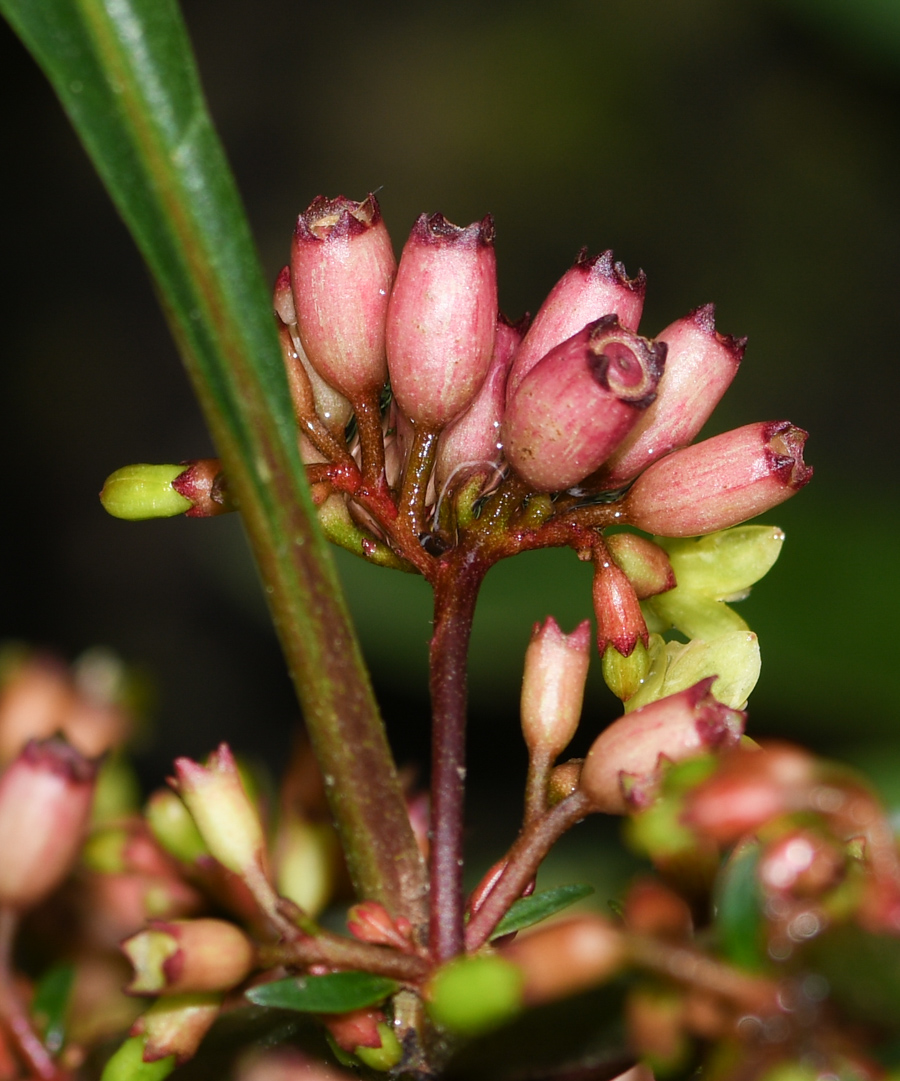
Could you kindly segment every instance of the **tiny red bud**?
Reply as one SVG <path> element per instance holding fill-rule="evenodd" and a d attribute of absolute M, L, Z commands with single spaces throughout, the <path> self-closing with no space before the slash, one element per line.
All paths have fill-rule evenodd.
<path fill-rule="evenodd" d="M 397 266 L 375 195 L 370 194 L 363 203 L 340 196 L 332 200 L 319 196 L 298 219 L 291 254 L 291 285 L 300 339 L 311 364 L 324 380 L 352 401 L 378 393 L 386 380 L 385 323 L 391 286 Z"/>
<path fill-rule="evenodd" d="M 470 405 L 485 379 L 493 351 L 497 311 L 496 259 L 493 246 L 494 228 L 491 215 L 465 228 L 454 226 L 442 214 L 420 215 L 404 248 L 388 308 L 386 341 L 392 389 L 400 408 L 411 421 L 429 428 L 442 429 Z"/>
<path fill-rule="evenodd" d="M 649 539 L 633 533 L 617 533 L 604 538 L 611 556 L 630 581 L 638 598 L 642 600 L 670 590 L 676 586 L 676 578 L 668 554 L 658 545 Z"/>
<path fill-rule="evenodd" d="M 665 372 L 659 383 L 656 399 L 602 469 L 602 484 L 608 488 L 621 487 L 650 464 L 674 449 L 690 444 L 706 422 L 736 374 L 743 355 L 746 340 L 723 335 L 715 330 L 715 306 L 710 304 L 693 311 L 664 330 L 656 339 L 668 346 Z"/>
<path fill-rule="evenodd" d="M 630 656 L 639 640 L 647 647 L 649 640 L 649 635 L 635 590 L 628 577 L 613 560 L 604 553 L 595 556 L 595 570 L 593 582 L 593 601 L 597 624 L 597 645 L 601 657 L 610 645 L 623 657 Z"/>
<path fill-rule="evenodd" d="M 352 906 L 347 915 L 348 931 L 361 941 L 393 947 L 402 950 L 408 950 L 411 944 L 411 922 L 402 916 L 394 920 L 382 905 L 373 901 L 365 901 Z"/>
<path fill-rule="evenodd" d="M 611 249 L 596 257 L 589 257 L 583 248 L 573 265 L 554 286 L 542 305 L 516 353 L 509 378 L 507 398 L 511 400 L 525 376 L 546 354 L 576 333 L 588 323 L 614 313 L 624 328 L 635 332 L 639 325 L 647 280 L 641 270 L 635 279 L 628 279 L 622 262 L 614 262 Z"/>
<path fill-rule="evenodd" d="M 74 863 L 88 827 L 96 777 L 96 765 L 64 740 L 56 737 L 43 741 L 30 741 L 0 777 L 0 908 L 29 909 L 54 890 L 66 876 Z"/>
<path fill-rule="evenodd" d="M 624 507 L 627 520 L 641 529 L 664 536 L 681 537 L 703 535 L 736 525 L 785 501 L 811 479 L 813 470 L 803 462 L 803 448 L 808 433 L 784 421 L 750 424 L 677 451 L 654 463 L 639 477 L 625 498 Z"/>
<path fill-rule="evenodd" d="M 574 736 L 580 718 L 589 662 L 590 623 L 584 620 L 571 634 L 564 634 L 551 616 L 542 624 L 535 624 L 526 654 L 521 700 L 521 720 L 524 738 L 531 753 L 545 755 L 552 761 L 564 750 Z"/>
<path fill-rule="evenodd" d="M 597 469 L 613 452 L 652 400 L 665 363 L 665 346 L 651 344 L 621 326 L 615 316 L 607 316 L 589 324 L 544 356 L 528 373 L 509 402 L 502 426 L 502 438 L 507 459 L 519 475 L 538 491 L 557 491 L 573 486 Z"/>
<path fill-rule="evenodd" d="M 667 696 L 622 717 L 609 726 L 594 742 L 585 760 L 581 775 L 580 786 L 598 810 L 610 814 L 626 814 L 634 802 L 649 803 L 659 774 L 660 760 L 679 761 L 713 749 L 724 749 L 737 743 L 743 731 L 746 714 L 725 706 L 716 700 L 710 689 L 716 677 L 710 677 L 679 693 Z"/>

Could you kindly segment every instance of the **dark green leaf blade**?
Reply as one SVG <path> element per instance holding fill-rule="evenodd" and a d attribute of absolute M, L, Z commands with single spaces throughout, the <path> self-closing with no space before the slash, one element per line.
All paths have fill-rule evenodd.
<path fill-rule="evenodd" d="M 526 928 L 544 920 L 595 892 L 592 886 L 585 884 L 572 884 L 539 892 L 527 897 L 521 898 L 514 903 L 492 933 L 492 939 Z"/>
<path fill-rule="evenodd" d="M 66 1017 L 75 974 L 75 966 L 71 964 L 60 964 L 52 967 L 41 977 L 37 984 L 31 1006 L 31 1014 L 41 1034 L 45 1045 L 52 1055 L 58 1052 L 64 1043 L 65 1035 Z"/>
<path fill-rule="evenodd" d="M 400 985 L 394 980 L 360 971 L 343 971 L 318 976 L 314 975 L 290 978 L 258 986 L 247 991 L 245 997 L 257 1005 L 315 1013 L 343 1013 L 375 1005 L 398 990 Z"/>
<path fill-rule="evenodd" d="M 724 956 L 735 965 L 750 971 L 758 971 L 765 967 L 763 896 L 757 877 L 760 847 L 756 841 L 746 844 L 735 850 L 720 872 L 715 891 L 716 913 L 716 926 L 720 948 Z"/>

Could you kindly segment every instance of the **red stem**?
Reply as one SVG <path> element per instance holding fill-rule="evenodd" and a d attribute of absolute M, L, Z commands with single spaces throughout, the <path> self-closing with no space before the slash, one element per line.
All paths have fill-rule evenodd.
<path fill-rule="evenodd" d="M 462 952 L 464 946 L 463 843 L 466 714 L 467 700 L 467 654 L 478 591 L 487 568 L 473 555 L 463 553 L 461 560 L 451 560 L 441 566 L 434 583 L 435 615 L 433 636 L 430 647 L 430 683 L 433 718 L 431 789 L 432 817 L 430 946 L 434 961 L 443 962 Z"/>

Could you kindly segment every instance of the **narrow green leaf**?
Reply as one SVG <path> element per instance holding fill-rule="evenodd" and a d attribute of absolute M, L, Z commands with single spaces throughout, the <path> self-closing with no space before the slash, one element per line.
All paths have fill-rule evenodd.
<path fill-rule="evenodd" d="M 60 964 L 52 967 L 38 981 L 31 1007 L 31 1014 L 43 1038 L 43 1042 L 51 1054 L 55 1054 L 64 1044 L 66 1019 L 75 972 L 75 967 L 71 964 Z"/>
<path fill-rule="evenodd" d="M 0 0 L 0 9 L 44 69 L 156 279 L 162 302 L 242 514 L 323 775 L 334 778 L 327 791 L 358 893 L 424 921 L 425 871 L 415 844 L 387 740 L 330 555 L 318 526 L 297 447 L 297 432 L 273 321 L 271 291 L 265 284 L 233 177 L 207 111 L 183 21 L 176 0 Z"/>
<path fill-rule="evenodd" d="M 586 884 L 573 884 L 535 893 L 528 897 L 521 898 L 513 904 L 493 932 L 492 939 L 529 927 L 552 916 L 594 892 L 594 888 Z"/>
<path fill-rule="evenodd" d="M 255 987 L 246 992 L 246 998 L 258 1005 L 313 1013 L 342 1013 L 364 1008 L 379 1003 L 399 989 L 397 981 L 360 971 L 344 971 L 317 976 L 313 975 L 286 979 Z"/>
<path fill-rule="evenodd" d="M 724 956 L 739 967 L 758 972 L 765 964 L 763 899 L 757 876 L 760 846 L 754 841 L 738 848 L 721 870 L 716 888 L 716 924 L 719 944 Z"/>

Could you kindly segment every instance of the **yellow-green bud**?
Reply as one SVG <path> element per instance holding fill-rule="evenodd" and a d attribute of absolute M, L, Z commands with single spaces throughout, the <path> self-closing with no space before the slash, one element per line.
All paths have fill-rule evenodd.
<path fill-rule="evenodd" d="M 181 798 L 174 792 L 162 788 L 151 796 L 145 808 L 145 819 L 156 840 L 171 855 L 184 863 L 192 863 L 209 852 L 191 815 Z"/>
<path fill-rule="evenodd" d="M 602 672 L 606 684 L 621 701 L 626 702 L 640 689 L 650 672 L 650 653 L 639 639 L 629 656 L 624 658 L 611 643 L 602 656 Z"/>
<path fill-rule="evenodd" d="M 335 887 L 340 855 L 336 835 L 332 827 L 325 823 L 313 823 L 294 817 L 281 824 L 276 850 L 276 879 L 279 893 L 291 900 L 313 918 L 322 911 L 331 899 Z"/>
<path fill-rule="evenodd" d="M 778 558 L 784 541 L 784 532 L 778 527 L 760 525 L 743 525 L 697 538 L 655 538 L 656 543 L 666 550 L 673 567 L 679 589 L 699 593 L 712 598 L 725 601 L 743 598 L 752 585 L 765 575 Z"/>
<path fill-rule="evenodd" d="M 496 1027 L 515 1016 L 522 1008 L 524 976 L 517 966 L 495 955 L 476 955 L 455 959 L 439 969 L 431 979 L 427 992 L 429 1013 L 438 1024 L 454 1032 L 464 1035 L 474 1035 Z"/>
<path fill-rule="evenodd" d="M 376 1026 L 382 1042 L 380 1047 L 370 1047 L 360 1046 L 355 1049 L 355 1055 L 367 1066 L 377 1071 L 385 1072 L 391 1069 L 399 1063 L 403 1056 L 403 1049 L 392 1029 L 387 1023 L 381 1022 Z"/>
<path fill-rule="evenodd" d="M 174 1055 L 146 1063 L 143 1057 L 146 1041 L 143 1036 L 133 1036 L 126 1039 L 123 1043 L 108 1061 L 102 1074 L 101 1081 L 163 1081 L 175 1068 L 176 1060 Z"/>
<path fill-rule="evenodd" d="M 193 504 L 172 487 L 172 482 L 186 470 L 184 465 L 166 465 L 137 464 L 120 468 L 107 478 L 100 496 L 103 507 L 113 517 L 133 521 L 175 516 L 190 510 Z"/>

